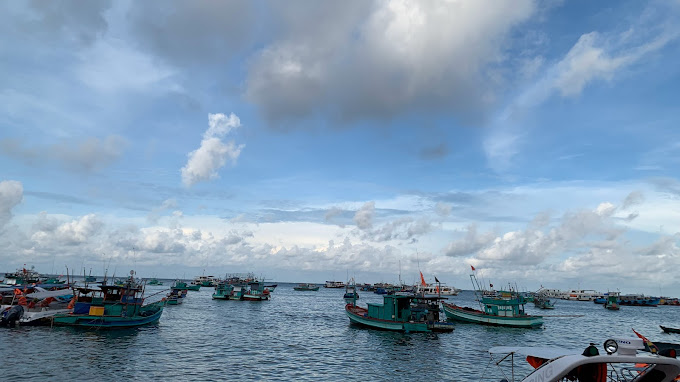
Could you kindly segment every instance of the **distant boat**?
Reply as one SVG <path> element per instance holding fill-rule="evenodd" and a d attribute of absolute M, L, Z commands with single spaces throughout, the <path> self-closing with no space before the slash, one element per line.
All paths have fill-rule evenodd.
<path fill-rule="evenodd" d="M 604 308 L 610 310 L 620 310 L 619 295 L 618 293 L 610 292 L 609 292 L 606 300 L 604 304 Z"/>
<path fill-rule="evenodd" d="M 90 282 L 96 282 L 97 280 L 96 276 L 94 276 L 88 275 L 90 276 L 85 276 L 84 281 L 89 283 Z"/>
<path fill-rule="evenodd" d="M 253 281 L 248 284 L 249 288 L 242 294 L 242 299 L 248 301 L 262 301 L 270 299 L 270 291 L 266 288 L 265 288 L 263 283 L 259 281 Z"/>
<path fill-rule="evenodd" d="M 184 299 L 186 298 L 188 291 L 187 289 L 177 289 L 174 288 L 167 294 L 166 299 L 166 305 L 177 305 L 182 304 Z"/>
<path fill-rule="evenodd" d="M 194 278 L 194 279 L 191 283 L 191 284 L 206 287 L 214 287 L 219 281 L 216 277 L 212 276 L 208 276 L 202 275 Z"/>
<path fill-rule="evenodd" d="M 676 328 L 669 327 L 663 326 L 660 325 L 660 328 L 666 333 L 675 333 L 680 334 L 680 329 Z"/>
<path fill-rule="evenodd" d="M 9 285 L 23 285 L 27 284 L 40 283 L 41 275 L 35 269 L 33 265 L 29 270 L 25 266 L 17 270 L 17 271 L 9 273 L 5 273 L 5 283 Z"/>
<path fill-rule="evenodd" d="M 234 289 L 234 286 L 226 283 L 220 283 L 215 287 L 215 291 L 212 295 L 213 300 L 214 299 L 218 299 L 227 300 L 229 299 Z"/>
<path fill-rule="evenodd" d="M 55 315 L 52 319 L 53 325 L 95 328 L 125 328 L 141 326 L 157 322 L 162 314 L 165 303 L 164 299 L 144 306 L 143 288 L 133 280 L 132 273 L 124 286 L 110 285 L 101 285 L 98 289 L 84 288 L 77 288 L 77 300 L 74 305 L 72 313 Z"/>
<path fill-rule="evenodd" d="M 345 295 L 344 293 L 343 298 L 347 304 L 351 303 L 354 304 L 357 299 L 359 299 L 359 295 L 356 289 L 356 286 L 353 278 L 347 284 L 345 288 Z"/>
<path fill-rule="evenodd" d="M 454 324 L 439 320 L 439 297 L 427 297 L 392 295 L 383 295 L 383 304 L 368 303 L 367 309 L 351 303 L 346 304 L 345 311 L 351 323 L 376 329 L 406 332 L 450 332 L 454 330 Z"/>
<path fill-rule="evenodd" d="M 540 316 L 533 316 L 526 314 L 524 307 L 526 300 L 517 292 L 512 290 L 508 291 L 503 291 L 487 290 L 483 289 L 473 273 L 470 275 L 473 287 L 478 295 L 478 300 L 482 310 L 458 306 L 454 304 L 442 303 L 444 311 L 448 319 L 464 322 L 488 325 L 527 328 L 541 327 L 544 319 Z"/>
<path fill-rule="evenodd" d="M 185 290 L 198 291 L 200 290 L 201 285 L 195 284 L 190 285 L 183 281 L 177 280 L 174 284 L 172 288 L 175 289 Z"/>
<path fill-rule="evenodd" d="M 153 278 L 149 280 L 148 285 L 163 285 L 163 282 L 162 282 L 155 278 Z"/>
<path fill-rule="evenodd" d="M 455 296 L 460 293 L 460 289 L 459 289 L 441 284 L 440 285 L 436 284 L 427 284 L 426 286 L 418 285 L 416 288 L 416 294 L 434 295 L 451 296 Z"/>
<path fill-rule="evenodd" d="M 343 282 L 339 281 L 326 281 L 324 287 L 327 288 L 344 288 L 345 286 L 345 284 Z"/>
<path fill-rule="evenodd" d="M 540 309 L 553 309 L 555 308 L 554 304 L 549 298 L 542 296 L 535 296 L 533 300 L 534 306 Z"/>
<path fill-rule="evenodd" d="M 313 284 L 303 283 L 302 283 L 297 286 L 296 285 L 293 289 L 297 291 L 318 291 L 320 287 Z"/>

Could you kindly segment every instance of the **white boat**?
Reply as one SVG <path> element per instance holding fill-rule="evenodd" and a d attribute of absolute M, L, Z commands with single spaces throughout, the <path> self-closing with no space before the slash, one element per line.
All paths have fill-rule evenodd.
<path fill-rule="evenodd" d="M 196 285 L 200 285 L 206 287 L 214 287 L 219 281 L 219 279 L 213 276 L 208 276 L 202 275 L 200 276 L 196 276 L 192 282 L 191 283 L 191 284 Z"/>
<path fill-rule="evenodd" d="M 326 281 L 324 287 L 327 288 L 343 288 L 345 287 L 345 283 L 341 281 Z"/>
<path fill-rule="evenodd" d="M 433 295 L 452 296 L 456 296 L 460 291 L 459 289 L 441 284 L 442 285 L 432 284 L 427 284 L 426 286 L 418 285 L 416 288 L 416 294 L 424 293 L 426 295 Z"/>
<path fill-rule="evenodd" d="M 592 301 L 598 298 L 604 298 L 604 294 L 593 290 L 570 290 L 562 299 L 581 301 Z"/>
<path fill-rule="evenodd" d="M 538 347 L 495 347 L 489 350 L 492 360 L 498 362 L 490 362 L 503 370 L 503 367 L 517 359 L 527 360 L 535 369 L 526 376 L 515 379 L 516 374 L 520 369 L 511 364 L 512 381 L 535 382 L 580 381 L 612 381 L 650 381 L 667 382 L 674 381 L 680 374 L 680 360 L 675 358 L 675 350 L 664 351 L 665 355 L 658 355 L 650 353 L 639 353 L 636 351 L 646 349 L 641 338 L 619 338 L 606 340 L 600 350 L 592 344 L 583 350 L 571 350 L 558 348 Z M 498 361 L 494 357 L 504 355 Z M 488 370 L 484 370 L 484 375 L 488 376 Z"/>

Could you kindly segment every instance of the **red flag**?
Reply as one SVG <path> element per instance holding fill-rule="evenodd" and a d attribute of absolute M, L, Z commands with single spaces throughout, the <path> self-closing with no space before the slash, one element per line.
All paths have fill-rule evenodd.
<path fill-rule="evenodd" d="M 422 272 L 420 272 L 421 281 L 421 285 L 423 286 L 427 286 L 426 282 L 425 282 Z"/>
<path fill-rule="evenodd" d="M 471 266 L 472 271 L 476 271 L 475 270 L 474 266 L 471 265 Z"/>
<path fill-rule="evenodd" d="M 652 342 L 644 336 L 639 333 L 633 329 L 632 329 L 635 334 L 640 338 L 641 338 L 651 353 L 658 353 L 659 350 L 657 346 Z"/>

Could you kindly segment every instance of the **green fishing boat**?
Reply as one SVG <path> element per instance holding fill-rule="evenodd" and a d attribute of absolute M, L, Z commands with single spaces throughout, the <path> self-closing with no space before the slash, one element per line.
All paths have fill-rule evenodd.
<path fill-rule="evenodd" d="M 475 309 L 468 307 L 463 307 L 447 303 L 443 303 L 443 309 L 448 319 L 463 322 L 499 326 L 526 328 L 533 328 L 542 326 L 544 319 L 540 316 L 532 316 L 525 313 L 524 305 L 527 303 L 522 295 L 515 291 L 496 291 L 483 289 L 473 273 L 470 275 L 477 298 L 480 306 L 480 310 Z"/>
<path fill-rule="evenodd" d="M 410 295 L 384 295 L 383 304 L 368 303 L 366 308 L 356 306 L 356 302 L 346 304 L 345 310 L 351 324 L 359 325 L 376 329 L 406 332 L 450 332 L 454 330 L 454 324 L 439 320 L 439 302 L 446 298 L 436 297 L 429 297 Z"/>
<path fill-rule="evenodd" d="M 183 281 L 177 280 L 172 287 L 174 289 L 186 290 L 195 291 L 199 291 L 201 286 L 202 285 L 194 284 L 187 284 L 187 283 Z"/>
<path fill-rule="evenodd" d="M 102 285 L 98 288 L 77 288 L 77 299 L 71 313 L 55 315 L 52 320 L 53 324 L 59 326 L 69 326 L 95 328 L 127 328 L 145 325 L 157 322 L 162 314 L 165 303 L 165 299 L 149 304 L 144 304 L 143 290 L 134 280 L 131 276 L 123 286 L 113 285 Z"/>
<path fill-rule="evenodd" d="M 604 305 L 604 308 L 610 310 L 620 310 L 619 297 L 619 293 L 615 292 L 609 292 L 607 299 Z"/>
<path fill-rule="evenodd" d="M 168 294 L 166 297 L 166 304 L 169 305 L 177 305 L 182 304 L 183 301 L 187 294 L 187 290 L 185 289 L 177 289 L 173 288 Z"/>
<path fill-rule="evenodd" d="M 163 285 L 163 282 L 162 282 L 155 278 L 153 278 L 148 281 L 148 285 Z"/>
<path fill-rule="evenodd" d="M 212 295 L 213 300 L 214 299 L 218 299 L 225 300 L 229 299 L 234 289 L 234 286 L 226 283 L 220 283 L 215 287 L 215 291 Z"/>
<path fill-rule="evenodd" d="M 293 289 L 297 291 L 318 291 L 320 287 L 313 284 L 303 283 L 302 283 L 297 286 L 296 285 Z"/>

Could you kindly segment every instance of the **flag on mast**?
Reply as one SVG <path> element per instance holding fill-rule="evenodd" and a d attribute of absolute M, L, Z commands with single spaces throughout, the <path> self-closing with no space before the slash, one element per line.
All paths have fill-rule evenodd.
<path fill-rule="evenodd" d="M 439 283 L 440 282 L 436 277 L 435 275 L 434 280 L 435 278 L 435 282 Z"/>
<path fill-rule="evenodd" d="M 471 265 L 470 264 L 472 271 L 475 271 L 475 267 Z"/>
<path fill-rule="evenodd" d="M 420 272 L 421 281 L 421 285 L 423 286 L 427 286 L 426 282 L 425 282 L 422 272 Z"/>

